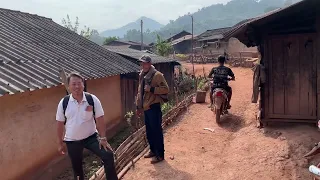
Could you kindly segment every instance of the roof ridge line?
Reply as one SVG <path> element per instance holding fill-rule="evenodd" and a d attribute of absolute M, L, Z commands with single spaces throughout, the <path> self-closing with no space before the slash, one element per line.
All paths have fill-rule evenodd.
<path fill-rule="evenodd" d="M 28 13 L 26 12 L 21 12 L 23 11 L 9 9 L 3 8 L 0 7 L 0 13 L 2 11 L 10 13 L 18 13 L 32 16 L 45 19 L 51 20 L 53 19 L 49 18 L 35 14 Z"/>

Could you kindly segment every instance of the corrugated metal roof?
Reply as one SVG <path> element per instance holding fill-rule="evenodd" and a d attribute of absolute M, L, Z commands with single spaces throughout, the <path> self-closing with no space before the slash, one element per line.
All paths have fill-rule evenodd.
<path fill-rule="evenodd" d="M 191 33 L 184 30 L 180 32 L 174 35 L 173 35 L 165 40 L 168 42 L 173 41 L 180 38 L 179 37 L 179 36 L 182 37 L 186 35 L 193 35 Z"/>
<path fill-rule="evenodd" d="M 247 43 L 249 43 L 248 39 L 239 39 L 238 35 L 243 35 L 246 31 L 250 25 L 261 23 L 262 21 L 270 19 L 281 14 L 286 14 L 290 12 L 294 9 L 297 8 L 301 7 L 302 8 L 306 7 L 306 5 L 314 6 L 314 7 L 319 6 L 320 2 L 319 0 L 303 0 L 301 1 L 296 3 L 289 6 L 283 8 L 279 8 L 261 15 L 257 17 L 241 22 L 236 25 L 232 27 L 232 29 L 225 33 L 225 38 L 229 38 L 234 37 L 238 38 L 238 39 L 247 45 L 252 45 Z M 300 11 L 296 10 L 295 11 L 294 13 L 298 13 Z M 245 36 L 244 36 L 244 37 L 248 38 Z"/>
<path fill-rule="evenodd" d="M 224 38 L 223 34 L 215 34 L 217 35 L 212 35 L 208 37 L 198 40 L 198 41 L 202 41 L 215 40 L 219 40 Z"/>
<path fill-rule="evenodd" d="M 235 33 L 242 29 L 244 27 L 252 22 L 254 22 L 256 20 L 261 19 L 279 11 L 280 9 L 281 11 L 281 8 L 277 8 L 279 9 L 276 9 L 272 11 L 268 12 L 257 17 L 244 20 L 238 23 L 228 30 L 229 31 L 224 32 L 224 37 L 228 39 L 235 35 Z"/>
<path fill-rule="evenodd" d="M 186 40 L 188 40 L 192 39 L 192 35 L 188 35 L 184 36 L 175 40 L 171 42 L 171 45 L 175 45 Z M 196 37 L 195 35 L 194 38 Z"/>
<path fill-rule="evenodd" d="M 208 30 L 201 34 L 197 36 L 198 41 L 202 41 L 205 37 L 206 39 L 207 40 L 212 40 L 210 39 L 211 37 L 214 38 L 218 36 L 216 35 L 221 35 L 225 32 L 231 29 L 231 27 L 224 27 L 226 28 L 221 28 Z"/>
<path fill-rule="evenodd" d="M 130 45 L 134 45 L 141 46 L 141 43 L 140 42 L 128 41 L 118 40 L 114 40 L 110 42 L 106 45 L 112 44 L 113 42 L 117 42 L 123 44 Z M 144 48 L 145 47 L 149 47 L 149 45 L 143 43 Z M 121 44 L 120 46 L 122 46 Z"/>
<path fill-rule="evenodd" d="M 143 55 L 147 55 L 151 57 L 152 61 L 153 64 L 166 63 L 172 63 L 172 62 L 180 64 L 174 59 L 173 59 L 161 56 L 151 53 L 147 51 L 141 51 L 129 48 L 125 46 L 104 46 L 105 48 L 109 50 L 117 53 L 124 56 L 130 57 L 137 60 L 143 56 Z"/>
<path fill-rule="evenodd" d="M 59 68 L 61 67 L 65 69 L 67 73 L 71 71 L 77 71 L 83 75 L 86 79 L 98 78 L 139 71 L 139 66 L 129 61 L 115 53 L 109 51 L 77 34 L 59 25 L 50 19 L 26 13 L 4 9 L 0 9 L 0 96 L 7 94 L 12 94 L 37 89 L 53 87 L 61 84 L 59 76 Z"/>

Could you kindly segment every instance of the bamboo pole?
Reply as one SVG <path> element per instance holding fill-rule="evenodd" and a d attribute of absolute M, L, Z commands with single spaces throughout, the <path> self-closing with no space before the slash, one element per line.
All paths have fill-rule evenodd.
<path fill-rule="evenodd" d="M 128 161 L 125 162 L 127 163 L 121 163 L 123 164 L 119 165 L 119 171 L 123 169 L 128 163 L 131 163 L 133 166 L 135 162 L 133 162 L 133 159 L 142 151 L 147 147 L 145 146 L 140 146 L 138 147 L 137 147 L 136 151 L 131 152 L 134 154 L 130 154 L 129 158 L 128 156 Z"/>
<path fill-rule="evenodd" d="M 121 164 L 124 161 L 128 161 L 131 160 L 127 157 L 129 156 L 133 153 L 134 153 L 135 150 L 140 148 L 141 147 L 145 147 L 146 144 L 145 143 L 142 137 L 141 140 L 140 140 L 134 144 L 133 145 L 133 146 L 124 153 L 121 157 L 117 163 L 117 164 Z"/>
<path fill-rule="evenodd" d="M 130 168 L 132 165 L 130 162 L 128 165 L 124 167 L 120 173 L 118 174 L 118 178 L 121 179 L 122 179 L 122 178 Z M 137 156 L 133 161 L 134 163 L 138 161 L 148 150 L 150 148 L 145 148 L 140 155 Z"/>
<path fill-rule="evenodd" d="M 118 157 L 122 155 L 133 143 L 139 139 L 139 137 L 143 136 L 145 135 L 145 131 L 144 129 L 146 128 L 142 129 L 141 133 L 135 134 L 135 136 L 130 136 L 132 137 L 127 139 L 130 140 L 125 143 L 125 145 L 124 143 L 122 147 L 117 149 L 116 153 Z"/>
<path fill-rule="evenodd" d="M 132 149 L 132 148 L 137 142 L 142 141 L 144 134 L 140 134 L 142 135 L 136 137 L 131 141 L 128 143 L 126 147 L 124 147 L 124 149 L 119 155 L 119 156 L 123 156 L 121 155 L 127 152 L 126 151 L 130 150 L 128 149 Z"/>

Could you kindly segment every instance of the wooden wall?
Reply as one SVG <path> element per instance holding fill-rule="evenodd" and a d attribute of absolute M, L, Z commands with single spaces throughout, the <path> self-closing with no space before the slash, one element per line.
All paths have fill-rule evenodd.
<path fill-rule="evenodd" d="M 131 111 L 135 113 L 136 108 L 135 99 L 137 94 L 138 86 L 138 73 L 130 73 L 132 74 L 122 75 L 121 76 L 121 93 L 122 111 L 122 117 L 124 117 L 126 113 Z"/>
<path fill-rule="evenodd" d="M 319 47 L 320 43 L 319 30 L 319 12 L 317 17 L 315 11 L 305 10 L 305 12 L 298 13 L 286 16 L 283 16 L 255 29 L 257 36 L 254 38 L 260 38 L 260 45 L 262 49 L 262 62 L 265 66 L 267 75 L 267 82 L 263 87 L 261 91 L 261 100 L 262 116 L 263 120 L 286 121 L 292 121 L 315 122 L 319 117 L 319 108 L 315 103 L 316 95 L 319 103 L 319 96 L 314 94 L 320 94 L 319 86 L 315 85 L 320 83 L 320 70 Z M 305 102 L 306 97 L 301 99 L 301 92 L 303 96 L 303 88 L 309 88 L 309 91 L 304 93 L 312 96 L 309 102 Z M 312 60 L 310 69 L 301 67 L 301 65 L 306 66 L 310 64 L 304 64 L 307 57 Z M 305 44 L 311 40 L 312 49 L 308 48 L 311 43 Z M 286 48 L 290 43 L 291 50 Z M 275 94 L 279 100 L 275 100 Z M 318 110 L 312 110 L 317 106 Z M 313 79 L 317 79 L 317 84 Z M 300 91 L 299 95 L 295 94 Z M 294 22 L 289 19 L 294 19 Z M 300 79 L 305 77 L 305 80 Z M 317 69 L 313 68 L 317 66 Z M 317 72 L 317 74 L 312 72 Z"/>
<path fill-rule="evenodd" d="M 317 67 L 317 99 L 317 118 L 319 121 L 320 117 L 320 108 L 319 104 L 320 100 L 320 8 L 318 5 L 317 10 L 316 25 L 317 33 L 317 37 L 316 41 L 317 43 L 316 52 L 315 57 L 316 55 Z"/>
<path fill-rule="evenodd" d="M 192 41 L 190 40 L 187 40 L 183 41 L 175 45 L 173 45 L 174 50 L 176 54 L 187 54 L 192 52 Z"/>

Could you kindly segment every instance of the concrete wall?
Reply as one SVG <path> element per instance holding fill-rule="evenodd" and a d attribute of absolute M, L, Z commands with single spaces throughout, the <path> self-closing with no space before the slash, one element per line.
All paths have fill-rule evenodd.
<path fill-rule="evenodd" d="M 87 91 L 91 93 L 96 95 L 99 98 L 104 109 L 105 115 L 105 119 L 107 126 L 107 130 L 110 130 L 119 123 L 120 123 L 123 118 L 122 116 L 121 118 L 121 92 L 120 79 L 120 75 L 116 76 L 93 80 L 87 82 Z"/>
<path fill-rule="evenodd" d="M 223 55 L 225 51 L 228 51 L 228 43 L 223 41 L 219 44 L 219 47 L 217 48 L 216 44 L 208 44 L 208 47 L 204 48 L 202 51 L 203 54 L 208 55 Z"/>
<path fill-rule="evenodd" d="M 228 53 L 246 52 L 258 52 L 257 47 L 251 47 L 249 48 L 238 40 L 239 39 L 234 38 L 230 38 L 228 44 Z"/>
<path fill-rule="evenodd" d="M 29 176 L 34 174 L 40 170 L 46 165 L 59 157 L 57 153 L 56 134 L 56 124 L 55 117 L 57 105 L 60 99 L 66 94 L 63 86 L 51 88 L 39 90 L 0 97 L 0 158 L 0 169 L 1 179 L 30 179 Z M 88 81 L 88 91 L 98 96 L 104 108 L 106 116 L 105 117 L 108 129 L 115 127 L 120 121 L 121 108 L 120 87 L 120 76 L 116 76 L 97 80 L 92 80 Z"/>

